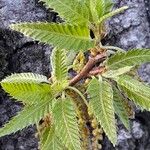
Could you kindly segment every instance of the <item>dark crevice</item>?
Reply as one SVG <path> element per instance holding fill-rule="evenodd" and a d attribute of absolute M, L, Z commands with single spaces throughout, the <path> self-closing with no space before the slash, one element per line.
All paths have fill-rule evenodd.
<path fill-rule="evenodd" d="M 93 40 L 95 37 L 95 36 L 92 30 L 90 30 L 90 36 Z"/>
<path fill-rule="evenodd" d="M 146 9 L 147 17 L 149 24 L 150 27 L 150 0 L 144 0 Z"/>

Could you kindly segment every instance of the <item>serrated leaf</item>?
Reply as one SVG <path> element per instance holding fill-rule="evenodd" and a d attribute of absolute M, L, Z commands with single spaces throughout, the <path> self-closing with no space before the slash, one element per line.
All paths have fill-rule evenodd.
<path fill-rule="evenodd" d="M 51 61 L 52 67 L 52 78 L 54 78 L 54 80 L 61 82 L 64 80 L 67 80 L 67 76 L 68 72 L 67 68 L 67 64 L 66 60 L 67 62 L 66 51 L 64 50 L 55 48 L 52 53 Z"/>
<path fill-rule="evenodd" d="M 30 81 L 31 82 L 40 83 L 44 82 L 45 83 L 50 83 L 47 79 L 47 77 L 39 74 L 31 73 L 16 73 L 12 74 L 1 81 L 6 82 L 14 82 L 15 81 L 16 82 L 21 81 L 26 82 Z"/>
<path fill-rule="evenodd" d="M 89 15 L 93 17 L 90 17 L 90 22 L 98 22 L 99 19 L 106 14 L 110 12 L 113 5 L 113 4 L 112 0 L 86 0 L 86 3 L 89 8 L 90 12 L 88 13 L 92 15 Z"/>
<path fill-rule="evenodd" d="M 128 114 L 126 109 L 126 105 L 123 98 L 122 98 L 120 93 L 119 95 L 119 90 L 118 92 L 116 88 L 113 88 L 113 100 L 114 104 L 113 102 L 115 111 L 116 115 L 117 114 L 121 121 L 128 130 L 130 129 L 129 119 Z"/>
<path fill-rule="evenodd" d="M 110 69 L 115 69 L 113 70 L 117 69 L 122 68 L 126 66 L 130 66 L 139 65 L 143 63 L 148 62 L 150 61 L 150 49 L 142 49 L 144 50 L 140 49 L 142 50 L 138 49 L 134 49 L 136 50 L 132 50 L 122 53 L 124 52 L 118 52 L 111 57 L 107 60 L 107 67 Z"/>
<path fill-rule="evenodd" d="M 52 44 L 57 47 L 61 49 L 74 50 L 78 51 L 82 50 L 86 50 L 94 46 L 94 42 L 90 37 L 90 32 L 88 28 L 83 26 L 79 26 L 64 24 L 46 23 L 22 23 L 20 24 L 15 24 L 11 25 L 11 27 L 12 29 L 20 32 L 27 36 L 28 36 L 34 39 L 35 40 L 49 44 Z"/>
<path fill-rule="evenodd" d="M 59 99 L 55 106 L 53 111 L 53 115 L 55 122 L 56 132 L 64 145 L 70 150 L 81 150 L 80 137 L 77 121 L 75 110 L 74 105 L 73 107 L 73 102 L 68 98 L 64 99 Z"/>
<path fill-rule="evenodd" d="M 105 0 L 105 12 L 106 14 L 110 12 L 111 11 L 114 4 L 115 3 L 111 0 Z"/>
<path fill-rule="evenodd" d="M 52 91 L 50 83 L 47 79 L 47 77 L 42 75 L 31 73 L 20 73 L 16 74 L 13 74 L 7 77 L 1 81 L 1 85 L 4 90 L 11 96 L 19 101 L 23 101 L 25 103 L 30 104 L 34 103 L 38 103 L 44 100 L 46 96 L 52 97 Z"/>
<path fill-rule="evenodd" d="M 90 0 L 90 2 L 89 2 L 89 7 L 90 7 L 91 15 L 92 15 L 92 22 L 97 22 L 99 18 L 99 15 L 98 14 L 96 6 L 97 7 L 97 4 L 98 2 L 101 2 L 97 0 Z M 101 6 L 100 4 L 98 8 L 101 6 L 101 8 L 100 7 L 101 11 L 100 12 L 102 12 L 104 7 Z M 101 4 L 101 3 L 100 3 Z"/>
<path fill-rule="evenodd" d="M 149 110 L 150 110 L 150 87 L 136 80 L 131 77 L 126 75 L 127 76 L 123 75 L 125 76 L 121 76 L 115 79 L 119 85 L 130 99 L 134 101 L 134 103 L 144 109 Z"/>
<path fill-rule="evenodd" d="M 65 150 L 63 147 L 63 146 L 60 140 L 57 136 L 55 132 L 55 127 L 53 126 L 49 126 L 51 127 L 47 127 L 44 132 L 41 138 L 41 142 L 40 140 L 41 146 L 41 150 Z"/>
<path fill-rule="evenodd" d="M 122 7 L 113 11 L 108 13 L 104 15 L 99 19 L 99 23 L 100 23 L 111 17 L 116 15 L 126 10 L 127 8 L 128 10 L 128 6 L 123 6 L 125 7 Z"/>
<path fill-rule="evenodd" d="M 40 0 L 43 2 L 50 8 L 52 8 L 57 12 L 58 12 L 60 16 L 68 22 L 74 24 L 84 24 L 84 25 L 89 23 L 89 19 L 88 15 L 89 15 L 87 12 L 87 6 L 83 2 L 79 0 L 80 1 L 76 0 L 62 0 L 64 1 L 60 0 Z"/>
<path fill-rule="evenodd" d="M 127 67 L 120 68 L 117 70 L 109 70 L 103 74 L 101 75 L 107 78 L 114 78 L 121 75 L 126 73 L 130 71 L 133 67 L 134 66 L 125 66 Z"/>
<path fill-rule="evenodd" d="M 11 119 L 13 120 L 9 120 L 11 121 L 7 123 L 4 127 L 0 128 L 0 137 L 11 134 L 23 129 L 24 128 L 29 126 L 30 125 L 34 125 L 34 124 L 39 122 L 46 114 L 50 112 L 51 108 L 50 106 L 51 104 L 52 99 L 49 98 L 49 101 L 48 98 L 47 99 L 48 101 L 45 101 L 45 102 L 34 105 L 29 106 L 25 106 L 21 112 L 16 116 Z"/>
<path fill-rule="evenodd" d="M 89 84 L 87 91 L 91 99 L 89 103 L 92 112 L 100 123 L 100 124 L 103 128 L 110 141 L 115 145 L 117 141 L 116 125 L 114 109 L 113 102 L 113 91 L 111 85 L 105 81 L 102 80 L 100 76 L 99 80 L 98 80 L 95 78 L 93 78 Z"/>
<path fill-rule="evenodd" d="M 99 18 L 98 19 L 104 15 L 105 13 L 105 7 L 106 9 L 105 5 L 107 0 L 95 0 L 96 2 L 96 7 L 97 13 Z"/>

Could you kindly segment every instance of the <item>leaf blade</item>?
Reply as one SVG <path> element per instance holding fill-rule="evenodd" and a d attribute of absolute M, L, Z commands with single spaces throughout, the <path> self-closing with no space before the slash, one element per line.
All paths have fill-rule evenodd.
<path fill-rule="evenodd" d="M 134 66 L 125 66 L 127 67 L 120 68 L 117 70 L 109 70 L 107 71 L 103 74 L 101 75 L 107 78 L 114 78 L 121 75 L 126 73 L 130 71 L 133 67 Z"/>
<path fill-rule="evenodd" d="M 123 75 L 125 76 L 120 76 L 119 78 L 115 79 L 119 85 L 130 99 L 134 101 L 135 104 L 139 106 L 143 109 L 150 110 L 150 95 L 149 90 L 150 92 L 150 87 L 138 81 L 127 75 Z"/>
<path fill-rule="evenodd" d="M 32 125 L 39 122 L 44 116 L 45 115 L 51 110 L 50 103 L 51 105 L 50 101 L 45 101 L 45 102 L 35 105 L 28 106 L 24 107 L 23 111 L 20 112 L 17 116 L 13 117 L 13 119 L 2 128 L 0 128 L 0 137 L 11 134 L 12 133 L 14 133 L 30 125 Z"/>
<path fill-rule="evenodd" d="M 127 7 L 129 6 L 124 6 L 122 7 L 117 9 L 104 15 L 99 19 L 99 23 L 100 23 L 111 17 L 120 13 L 129 8 Z"/>
<path fill-rule="evenodd" d="M 136 50 L 132 50 L 124 53 L 120 52 L 117 53 L 111 57 L 107 60 L 107 67 L 110 69 L 115 69 L 113 70 L 117 69 L 122 68 L 126 66 L 130 66 L 139 65 L 146 62 L 150 61 L 150 50 L 148 49 L 139 50 L 141 49 L 134 49 Z"/>
<path fill-rule="evenodd" d="M 117 138 L 116 127 L 113 103 L 113 92 L 111 86 L 107 82 L 103 81 L 100 78 L 99 82 L 96 78 L 93 78 L 90 83 L 88 87 L 87 93 L 88 92 L 91 98 L 90 103 L 90 107 L 98 121 L 103 128 L 110 141 L 115 145 L 117 141 Z"/>
<path fill-rule="evenodd" d="M 41 150 L 62 150 L 63 148 L 63 146 L 60 140 L 57 136 L 55 132 L 55 128 L 52 124 L 52 126 L 47 127 L 42 135 L 41 140 Z"/>
<path fill-rule="evenodd" d="M 69 149 L 71 150 L 75 150 L 77 149 L 81 150 L 80 141 L 79 129 L 78 128 L 76 116 L 74 107 L 72 101 L 70 99 L 66 99 L 62 100 L 62 98 L 55 106 L 54 111 L 53 109 L 53 114 L 55 122 L 56 132 L 57 132 L 59 136 L 58 136 L 61 140 L 64 145 Z"/>
<path fill-rule="evenodd" d="M 116 88 L 113 88 L 113 99 L 115 112 L 118 116 L 119 118 L 126 128 L 126 129 L 130 130 L 130 127 L 128 114 L 126 110 L 126 106 L 123 99 L 119 94 Z"/>
<path fill-rule="evenodd" d="M 31 37 L 35 40 L 49 44 L 53 44 L 54 46 L 59 48 L 62 49 L 73 50 L 77 51 L 84 50 L 88 49 L 94 46 L 94 42 L 90 37 L 90 33 L 87 27 L 82 26 L 78 26 L 66 24 L 45 23 L 22 23 L 20 24 L 13 24 L 11 25 L 11 29 L 18 31 L 22 33 L 27 36 Z"/>
<path fill-rule="evenodd" d="M 68 22 L 73 24 L 77 23 L 75 24 L 88 24 L 89 22 L 89 20 L 88 13 L 85 13 L 87 9 L 86 5 L 81 1 L 67 0 L 63 0 L 63 2 L 60 0 L 40 0 L 43 2 L 50 8 L 52 8 L 57 12 L 58 12 L 60 16 Z"/>
<path fill-rule="evenodd" d="M 68 69 L 67 68 L 67 58 L 65 50 L 55 48 L 52 53 L 51 59 L 52 69 L 52 78 L 54 78 L 54 80 L 61 82 L 64 80 L 67 80 Z"/>
<path fill-rule="evenodd" d="M 31 73 L 19 73 L 17 74 L 13 74 L 7 77 L 1 81 L 1 85 L 4 90 L 11 96 L 19 101 L 21 101 L 27 104 L 37 103 L 43 101 L 43 99 L 47 96 L 52 96 L 52 91 L 50 83 L 47 79 L 47 77 L 42 75 Z"/>

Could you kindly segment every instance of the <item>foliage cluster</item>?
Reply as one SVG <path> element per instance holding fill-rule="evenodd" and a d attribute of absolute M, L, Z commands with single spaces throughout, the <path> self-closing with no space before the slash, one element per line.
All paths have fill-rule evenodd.
<path fill-rule="evenodd" d="M 105 36 L 105 21 L 109 18 L 129 8 L 125 6 L 116 10 L 112 10 L 113 6 L 112 0 L 62 0 L 41 0 L 48 8 L 52 8 L 66 21 L 60 24 L 56 23 L 41 22 L 33 23 L 22 23 L 10 25 L 11 29 L 18 31 L 38 41 L 53 45 L 55 47 L 52 52 L 51 59 L 52 71 L 49 80 L 45 76 L 33 73 L 27 73 L 13 74 L 7 77 L 0 82 L 3 89 L 11 96 L 15 99 L 22 102 L 24 106 L 23 110 L 14 117 L 4 127 L 0 129 L 0 136 L 2 136 L 17 132 L 30 125 L 37 124 L 38 134 L 40 141 L 40 146 L 41 150 L 60 150 L 64 149 L 73 150 L 89 149 L 89 144 L 96 146 L 92 149 L 98 149 L 98 145 L 92 144 L 91 136 L 97 139 L 98 132 L 94 134 L 91 130 L 98 128 L 101 126 L 111 142 L 115 146 L 117 142 L 117 135 L 115 114 L 118 116 L 126 128 L 130 129 L 129 118 L 133 117 L 132 108 L 129 101 L 133 102 L 143 110 L 150 110 L 150 88 L 148 85 L 144 84 L 137 78 L 136 69 L 141 64 L 150 61 L 150 49 L 137 49 L 126 51 L 116 47 L 102 45 L 101 41 Z M 76 76 L 70 77 L 68 73 L 72 71 L 76 72 Z M 90 34 L 92 32 L 95 38 L 91 38 Z M 85 52 L 88 53 L 88 58 L 85 57 Z"/>

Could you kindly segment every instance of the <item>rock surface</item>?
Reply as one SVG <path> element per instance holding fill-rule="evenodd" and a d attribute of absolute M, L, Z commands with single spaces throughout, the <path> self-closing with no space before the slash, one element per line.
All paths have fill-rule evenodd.
<path fill-rule="evenodd" d="M 35 0 L 1 0 L 0 3 L 0 80 L 6 76 L 14 72 L 29 72 L 40 73 L 49 76 L 50 72 L 49 62 L 50 63 L 49 57 L 51 53 L 52 47 L 34 42 L 30 39 L 25 38 L 23 35 L 9 30 L 8 26 L 12 23 L 18 22 L 29 21 L 46 21 L 50 22 L 55 21 L 61 21 L 57 14 L 47 10 L 40 4 Z M 130 8 L 124 13 L 118 15 L 109 21 L 109 28 L 110 28 L 108 36 L 106 38 L 106 44 L 108 43 L 112 45 L 118 46 L 127 50 L 134 48 L 150 48 L 150 14 L 148 10 L 150 8 L 150 4 L 149 0 L 115 0 L 116 4 L 116 8 L 127 4 Z M 131 121 L 131 132 L 126 131 L 120 122 L 118 122 L 119 126 L 118 131 L 118 143 L 115 149 L 109 142 L 106 137 L 103 143 L 103 150 L 149 150 L 150 148 L 150 113 L 137 111 L 135 119 Z M 17 134 L 7 136 L 0 138 L 0 150 L 38 150 L 38 141 L 35 137 L 35 127 L 30 127 L 20 132 L 15 133 Z M 10 118 L 17 114 L 17 112 L 21 110 L 21 104 L 17 103 L 12 100 L 0 89 L 0 126 L 4 125 Z M 145 64 L 139 69 L 139 73 L 142 79 L 150 84 L 150 64 Z"/>

